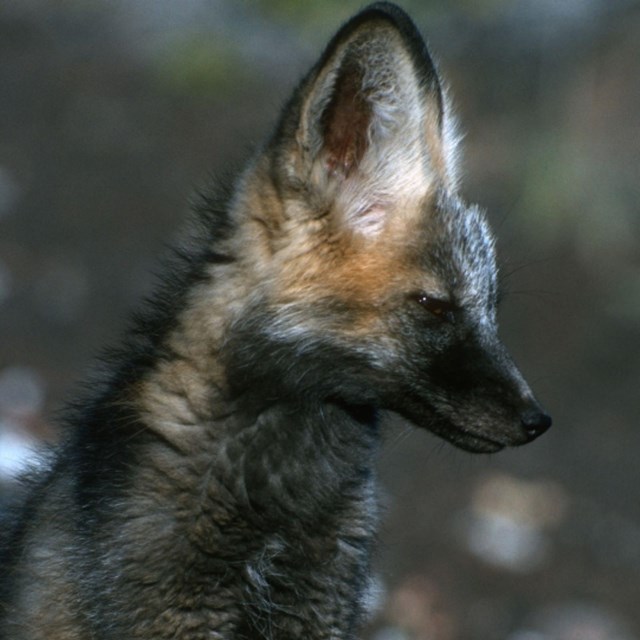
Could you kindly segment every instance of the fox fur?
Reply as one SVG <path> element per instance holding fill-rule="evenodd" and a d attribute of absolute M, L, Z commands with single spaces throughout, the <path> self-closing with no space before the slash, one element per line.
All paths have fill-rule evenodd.
<path fill-rule="evenodd" d="M 201 201 L 197 239 L 171 267 L 167 280 L 135 323 L 91 395 L 72 410 L 65 438 L 43 469 L 32 477 L 3 540 L 0 573 L 0 639 L 5 640 L 144 640 L 353 639 L 363 619 L 377 513 L 374 464 L 379 442 L 380 417 L 391 411 L 469 451 L 490 452 L 531 441 L 551 424 L 497 336 L 497 274 L 494 241 L 482 210 L 463 201 L 458 188 L 455 127 L 438 72 L 420 35 L 406 13 L 390 3 L 369 5 L 342 27 L 286 105 L 272 136 L 229 189 Z"/>

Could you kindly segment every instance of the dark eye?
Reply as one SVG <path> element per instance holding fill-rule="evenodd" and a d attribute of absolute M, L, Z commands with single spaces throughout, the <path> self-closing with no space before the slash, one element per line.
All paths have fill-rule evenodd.
<path fill-rule="evenodd" d="M 456 306 L 451 301 L 436 298 L 421 292 L 414 295 L 414 298 L 417 303 L 435 317 L 443 321 L 450 323 L 454 323 Z"/>

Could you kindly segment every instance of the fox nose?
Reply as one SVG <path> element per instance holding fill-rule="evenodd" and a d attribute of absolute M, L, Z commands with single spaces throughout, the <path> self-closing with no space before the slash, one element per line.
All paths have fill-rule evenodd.
<path fill-rule="evenodd" d="M 538 437 L 547 431 L 550 427 L 552 423 L 551 417 L 543 411 L 537 408 L 525 411 L 521 416 L 521 423 L 530 439 L 532 440 Z"/>

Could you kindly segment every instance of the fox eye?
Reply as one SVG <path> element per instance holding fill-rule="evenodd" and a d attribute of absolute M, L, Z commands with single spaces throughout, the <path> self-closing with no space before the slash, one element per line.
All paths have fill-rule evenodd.
<path fill-rule="evenodd" d="M 426 310 L 433 316 L 441 320 L 453 324 L 455 321 L 455 314 L 456 306 L 450 301 L 433 297 L 425 293 L 421 292 L 414 295 L 414 299 L 420 306 Z"/>

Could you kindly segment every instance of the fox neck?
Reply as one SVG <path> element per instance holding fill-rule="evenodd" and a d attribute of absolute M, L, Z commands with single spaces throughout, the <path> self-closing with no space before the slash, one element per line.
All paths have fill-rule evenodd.
<path fill-rule="evenodd" d="M 191 307 L 175 319 L 173 331 L 159 341 L 155 358 L 147 357 L 145 370 L 126 366 L 117 371 L 105 393 L 89 407 L 71 445 L 82 451 L 83 466 L 67 465 L 62 473 L 78 473 L 76 487 L 83 504 L 94 503 L 97 516 L 83 524 L 95 540 L 105 540 L 113 563 L 121 562 L 121 580 L 140 586 L 146 612 L 146 585 L 168 584 L 167 602 L 185 603 L 190 613 L 196 602 L 204 618 L 213 617 L 212 627 L 220 624 L 216 611 L 222 611 L 226 626 L 237 630 L 237 638 L 259 637 L 268 625 L 283 629 L 282 638 L 315 637 L 314 621 L 335 619 L 336 637 L 350 637 L 362 614 L 367 587 L 370 552 L 377 519 L 375 480 L 372 469 L 379 436 L 371 415 L 332 403 L 291 397 L 259 401 L 250 387 L 231 390 L 221 352 L 223 344 L 214 339 L 213 328 L 223 324 L 222 317 L 200 326 L 199 341 L 193 342 L 188 318 L 197 312 Z M 151 549 L 162 562 L 149 561 Z"/>
<path fill-rule="evenodd" d="M 249 388 L 230 390 L 225 367 L 219 355 L 221 348 L 214 335 L 200 336 L 189 335 L 191 324 L 185 321 L 167 340 L 166 354 L 147 373 L 143 382 L 136 385 L 132 403 L 138 418 L 152 435 L 151 454 L 143 458 L 159 472 L 185 470 L 185 482 L 193 483 L 193 509 L 202 509 L 201 492 L 224 488 L 226 506 L 235 516 L 262 521 L 266 524 L 296 523 L 313 527 L 337 506 L 366 502 L 357 508 L 372 512 L 372 468 L 379 438 L 375 413 L 367 409 L 348 407 L 318 399 L 265 397 L 261 390 Z M 181 345 L 200 345 L 193 353 L 180 350 Z M 183 318 L 199 314 L 191 308 L 183 314 Z M 209 326 L 226 324 L 212 319 Z M 205 480 L 212 486 L 202 487 Z"/>

